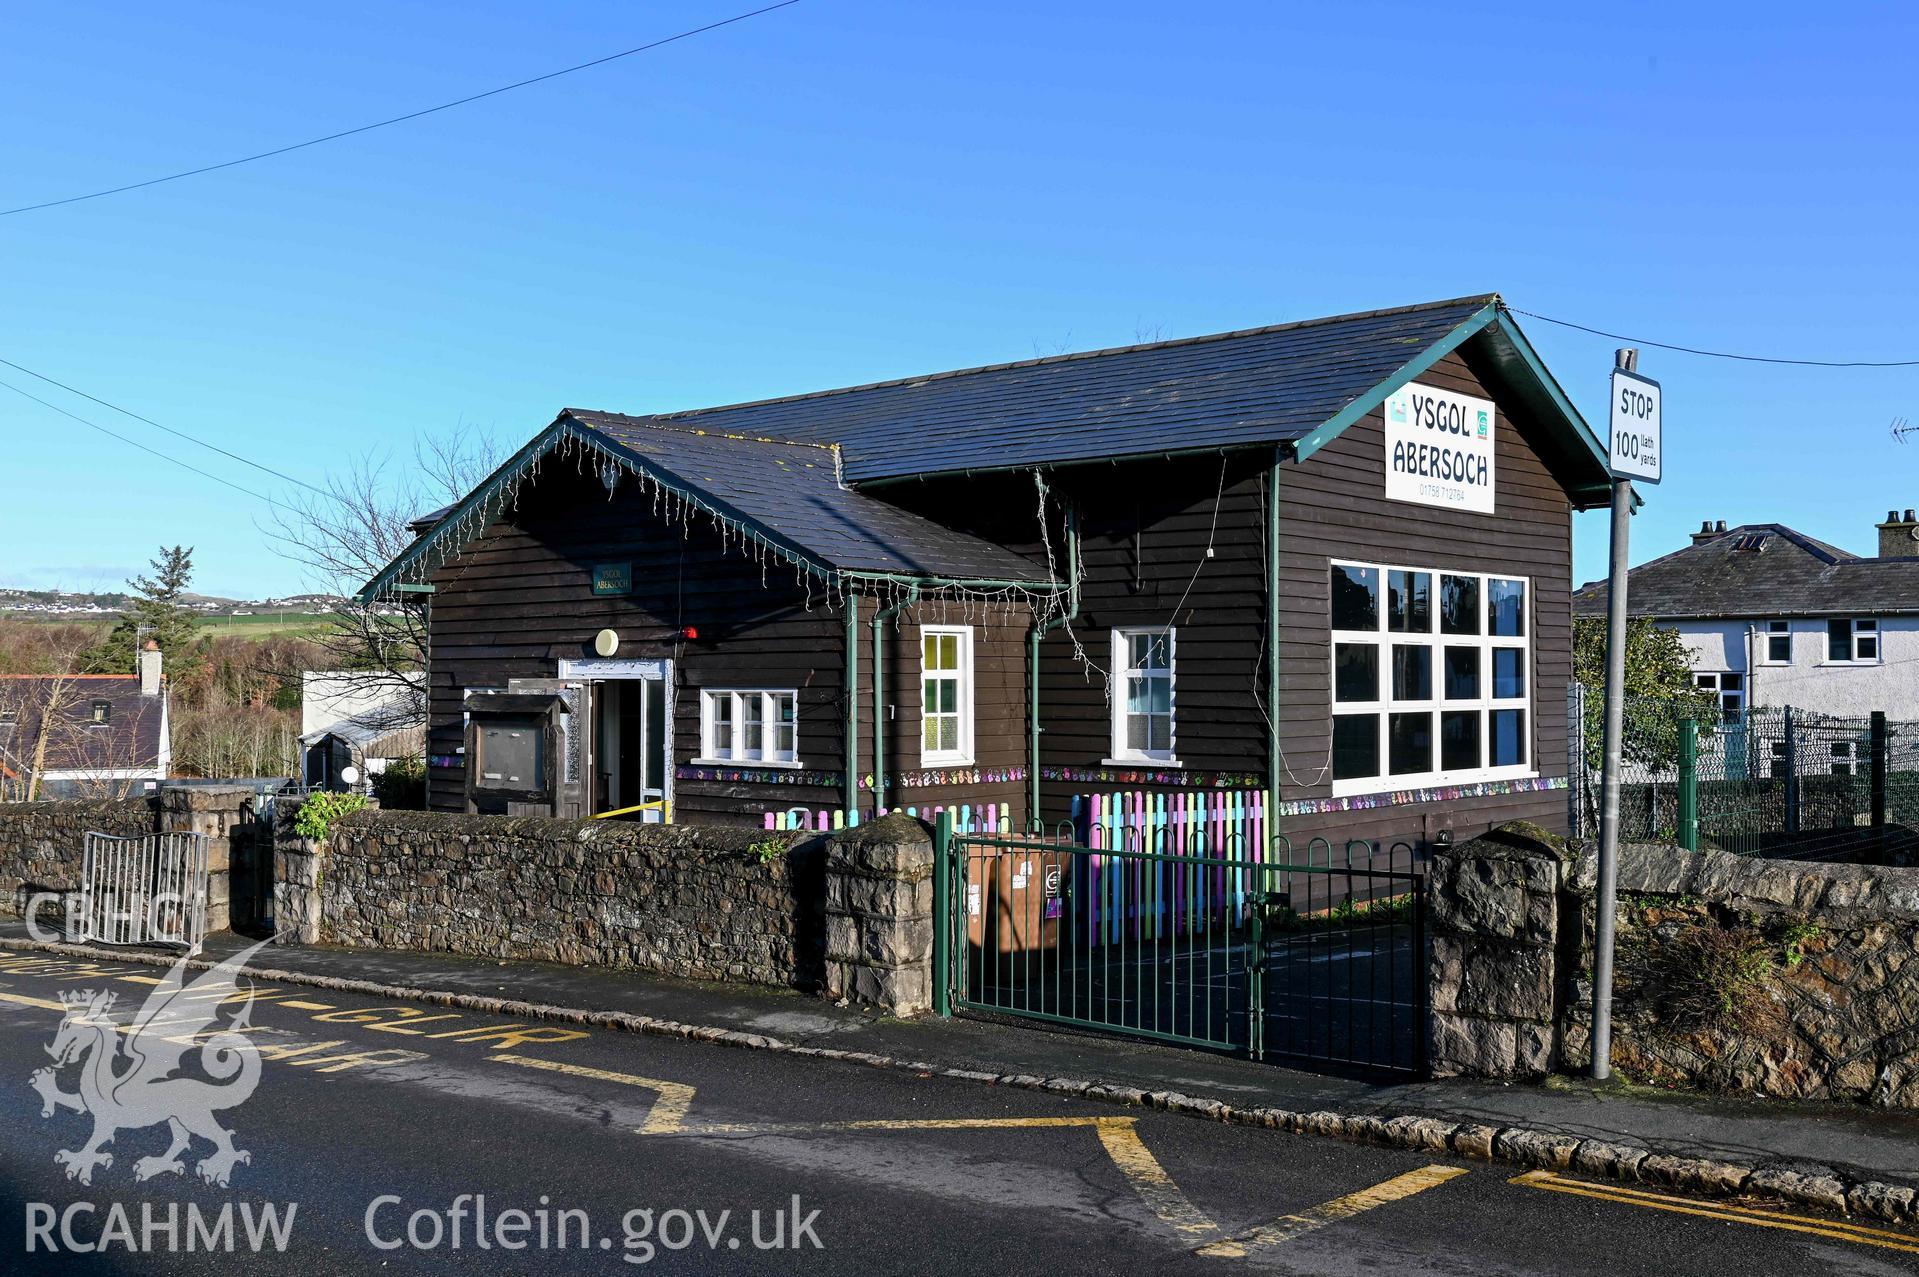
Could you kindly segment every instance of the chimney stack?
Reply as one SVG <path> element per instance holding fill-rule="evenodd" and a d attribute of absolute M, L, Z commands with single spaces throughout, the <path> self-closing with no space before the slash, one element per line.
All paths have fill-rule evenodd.
<path fill-rule="evenodd" d="M 162 654 L 156 641 L 149 639 L 138 656 L 138 668 L 141 696 L 146 697 L 157 696 L 160 691 L 162 676 Z"/>
<path fill-rule="evenodd" d="M 1878 531 L 1878 557 L 1882 559 L 1919 557 L 1919 520 L 1915 520 L 1915 509 L 1907 508 L 1902 512 L 1896 509 L 1888 510 L 1886 520 L 1876 526 Z"/>
<path fill-rule="evenodd" d="M 1725 532 L 1726 526 L 1723 520 L 1719 521 L 1716 528 L 1712 520 L 1703 520 L 1699 530 L 1691 535 L 1691 541 L 1693 545 L 1698 545 L 1715 539 Z"/>

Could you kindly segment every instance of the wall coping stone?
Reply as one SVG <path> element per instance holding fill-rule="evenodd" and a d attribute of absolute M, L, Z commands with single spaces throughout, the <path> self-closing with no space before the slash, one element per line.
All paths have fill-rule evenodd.
<path fill-rule="evenodd" d="M 681 824 L 647 824 L 625 821 L 460 814 L 368 808 L 341 818 L 332 827 L 336 831 L 386 835 L 413 833 L 454 837 L 590 843 L 648 849 L 744 854 L 774 841 L 782 845 L 789 854 L 825 840 L 818 831 L 769 831 L 741 826 Z"/>
<path fill-rule="evenodd" d="M 1832 915 L 1859 921 L 1919 921 L 1919 868 L 1909 868 L 1746 857 L 1712 850 L 1693 852 L 1668 844 L 1626 843 L 1620 846 L 1618 890 L 1635 894 L 1689 896 L 1737 907 Z M 1589 895 L 1598 850 L 1593 842 L 1574 844 L 1580 868 L 1570 886 L 1583 895 Z"/>
<path fill-rule="evenodd" d="M 1535 859 L 1545 856 L 1563 863 L 1572 863 L 1577 857 L 1576 845 L 1532 822 L 1516 821 L 1506 823 L 1464 843 L 1434 846 L 1431 854 L 1435 857 L 1464 857 L 1502 860 Z"/>

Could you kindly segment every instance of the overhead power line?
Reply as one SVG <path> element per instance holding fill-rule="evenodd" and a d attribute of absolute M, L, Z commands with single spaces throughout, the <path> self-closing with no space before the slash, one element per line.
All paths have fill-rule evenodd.
<path fill-rule="evenodd" d="M 407 113 L 252 154 L 157 177 L 72 196 L 0 210 L 0 216 L 10 216 L 114 195 L 251 163 L 417 119 L 629 57 L 731 25 L 796 4 L 800 0 L 781 0 L 774 4 L 670 35 L 640 46 Z"/>
<path fill-rule="evenodd" d="M 289 509 L 270 497 L 190 464 L 176 457 L 123 435 L 48 401 L 6 381 L 0 380 L 1 387 L 50 410 L 126 444 L 248 496 L 279 508 Z"/>
<path fill-rule="evenodd" d="M 127 409 L 1 357 L 0 364 L 152 427 L 284 481 L 306 489 L 322 497 L 330 496 L 325 490 L 298 478 Z"/>
<path fill-rule="evenodd" d="M 1812 367 L 1841 368 L 1894 368 L 1919 366 L 1919 359 L 1893 360 L 1823 360 L 1762 356 L 1710 350 L 1663 342 L 1611 332 L 1513 307 L 1507 307 L 1514 313 L 1544 322 L 1628 343 L 1705 357 L 1745 362 Z"/>

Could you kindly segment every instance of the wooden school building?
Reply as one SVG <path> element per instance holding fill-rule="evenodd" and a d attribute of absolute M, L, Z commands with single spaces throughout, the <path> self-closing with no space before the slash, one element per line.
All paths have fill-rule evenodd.
<path fill-rule="evenodd" d="M 962 807 L 1022 829 L 1122 802 L 1260 813 L 1267 831 L 1305 839 L 1428 842 L 1519 818 L 1565 826 L 1572 512 L 1608 502 L 1605 451 L 1495 295 L 1487 295 L 943 373 L 716 408 L 634 415 L 568 408 L 462 502 L 419 523 L 419 538 L 365 589 L 429 609 L 429 804 L 437 810 L 597 814 L 743 823 Z"/>

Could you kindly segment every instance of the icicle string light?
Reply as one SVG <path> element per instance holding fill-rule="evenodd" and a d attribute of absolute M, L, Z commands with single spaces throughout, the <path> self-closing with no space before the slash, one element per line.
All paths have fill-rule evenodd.
<path fill-rule="evenodd" d="M 518 457 L 493 475 L 448 520 L 426 534 L 379 582 L 382 593 L 401 582 L 424 582 L 439 566 L 428 553 L 429 547 L 450 541 L 457 548 L 444 557 L 449 558 L 479 538 L 495 521 L 518 510 L 522 487 L 538 481 L 550 457 L 573 461 L 577 473 L 596 476 L 613 498 L 623 475 L 636 480 L 653 515 L 691 539 L 696 522 L 705 519 L 719 536 L 722 554 L 736 553 L 759 566 L 762 586 L 769 584 L 773 569 L 790 565 L 806 611 L 812 612 L 816 600 L 842 616 L 857 597 L 872 595 L 886 608 L 900 605 L 916 587 L 922 604 L 941 603 L 943 613 L 956 603 L 966 623 L 1012 623 L 1019 611 L 1050 617 L 1063 592 L 1062 586 L 1012 583 L 971 584 L 847 570 L 823 563 L 775 539 L 598 440 L 564 420 L 523 449 Z M 1047 547 L 1050 583 L 1059 580 L 1049 540 Z M 839 474 L 840 456 L 834 449 L 835 474 Z"/>

